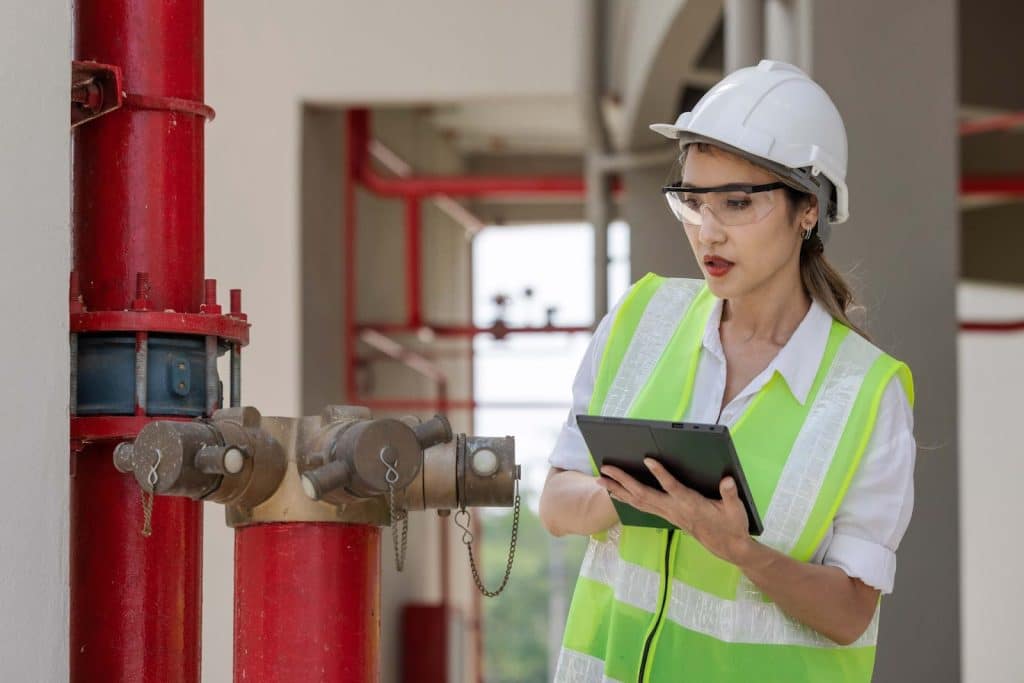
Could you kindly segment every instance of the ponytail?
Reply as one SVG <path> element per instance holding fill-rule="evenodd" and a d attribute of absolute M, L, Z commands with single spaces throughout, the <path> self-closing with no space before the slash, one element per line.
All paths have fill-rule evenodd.
<path fill-rule="evenodd" d="M 858 325 L 849 318 L 849 311 L 855 307 L 853 291 L 840 273 L 829 263 L 824 254 L 823 244 L 816 232 L 802 243 L 800 257 L 800 273 L 803 286 L 810 297 L 818 302 L 831 316 L 863 337 L 870 340 L 870 336 Z"/>
<path fill-rule="evenodd" d="M 811 235 L 802 241 L 799 260 L 800 275 L 803 287 L 807 294 L 827 311 L 831 317 L 866 339 L 871 340 L 867 332 L 850 318 L 850 311 L 861 308 L 856 305 L 852 288 L 824 255 L 824 245 L 816 228 Z M 808 202 L 814 201 L 814 196 L 787 185 L 786 190 L 789 207 L 790 216 L 795 219 L 798 207 Z"/>

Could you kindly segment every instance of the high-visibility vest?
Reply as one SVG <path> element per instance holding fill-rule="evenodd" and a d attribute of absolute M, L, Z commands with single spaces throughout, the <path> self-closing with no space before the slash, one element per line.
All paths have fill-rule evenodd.
<path fill-rule="evenodd" d="M 555 681 L 578 683 L 613 681 L 630 682 L 862 682 L 871 680 L 878 626 L 878 608 L 866 632 L 852 645 L 841 646 L 785 614 L 733 565 L 714 556 L 691 537 L 678 530 L 617 526 L 591 539 L 574 592 Z M 912 404 L 913 390 L 909 369 L 839 322 L 833 321 L 826 348 L 807 400 L 801 406 L 778 373 L 767 382 L 729 431 L 766 531 L 758 540 L 801 561 L 809 561 L 830 527 L 872 433 L 883 393 L 893 376 L 899 377 Z M 620 306 L 601 359 L 590 408 L 590 414 L 681 421 L 689 406 L 705 328 L 716 302 L 702 280 L 666 279 L 650 274 L 634 285 Z"/>

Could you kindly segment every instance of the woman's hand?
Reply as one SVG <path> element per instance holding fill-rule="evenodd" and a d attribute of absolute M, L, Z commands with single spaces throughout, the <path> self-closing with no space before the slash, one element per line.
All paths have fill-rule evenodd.
<path fill-rule="evenodd" d="M 770 599 L 789 615 L 843 646 L 854 643 L 869 625 L 877 605 L 879 591 L 857 579 L 851 578 L 840 568 L 798 561 L 749 537 L 745 508 L 739 500 L 734 481 L 728 476 L 720 483 L 721 501 L 710 500 L 682 484 L 652 458 L 646 458 L 644 462 L 665 490 L 661 491 L 640 483 L 620 469 L 609 466 L 600 469 L 604 477 L 597 480 L 612 496 L 636 508 L 659 516 L 692 535 L 707 549 L 720 558 L 735 565 Z"/>
<path fill-rule="evenodd" d="M 746 559 L 750 557 L 754 542 L 749 535 L 747 514 L 737 492 L 734 480 L 728 476 L 719 483 L 722 500 L 711 500 L 679 482 L 662 465 L 652 458 L 645 458 L 644 463 L 661 485 L 664 491 L 646 486 L 619 468 L 612 466 L 601 467 L 601 472 L 604 476 L 597 481 L 613 497 L 640 510 L 659 516 L 692 536 L 708 550 L 720 558 L 742 567 Z"/>

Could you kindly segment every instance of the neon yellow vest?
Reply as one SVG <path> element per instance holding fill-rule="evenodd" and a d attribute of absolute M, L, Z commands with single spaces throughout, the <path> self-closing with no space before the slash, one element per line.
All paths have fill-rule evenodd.
<path fill-rule="evenodd" d="M 574 593 L 555 681 L 579 683 L 614 681 L 724 683 L 818 681 L 859 683 L 871 680 L 878 624 L 878 610 L 864 635 L 850 646 L 841 646 L 787 616 L 767 599 L 736 567 L 715 557 L 692 538 L 674 531 L 618 526 L 591 539 Z M 872 433 L 882 395 L 891 378 L 898 375 L 911 402 L 914 393 L 909 369 L 834 320 L 825 352 L 807 400 L 801 406 L 778 373 L 770 379 L 730 430 L 766 531 L 759 541 L 806 562 L 826 535 Z M 715 302 L 702 280 L 668 279 L 649 274 L 635 285 L 621 305 L 604 350 L 589 413 L 679 421 L 688 409 L 704 331 Z"/>

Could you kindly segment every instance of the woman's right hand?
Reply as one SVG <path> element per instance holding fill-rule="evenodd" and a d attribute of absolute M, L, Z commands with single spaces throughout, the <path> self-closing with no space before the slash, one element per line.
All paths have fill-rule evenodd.
<path fill-rule="evenodd" d="M 544 526 L 554 537 L 570 534 L 591 535 L 604 531 L 619 522 L 618 516 L 606 490 L 597 484 L 597 477 L 573 470 L 565 470 L 552 467 L 549 472 L 541 495 L 539 515 Z"/>

